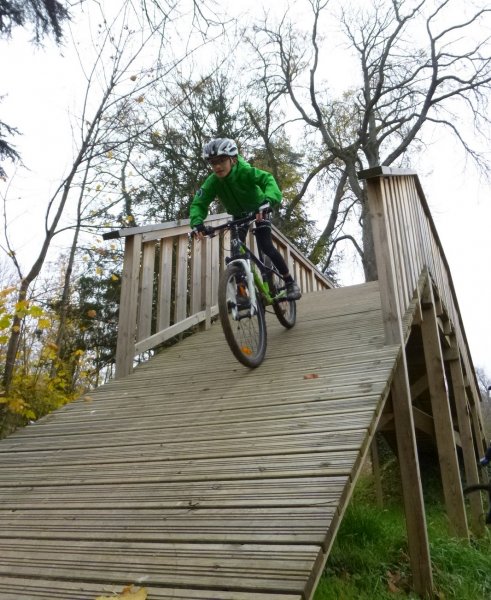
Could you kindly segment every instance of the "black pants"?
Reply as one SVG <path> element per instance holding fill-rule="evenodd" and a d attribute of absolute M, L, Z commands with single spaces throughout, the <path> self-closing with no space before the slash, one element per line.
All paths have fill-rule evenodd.
<path fill-rule="evenodd" d="M 271 260 L 281 275 L 285 275 L 290 271 L 283 257 L 273 244 L 272 237 L 271 220 L 265 219 L 255 223 L 255 235 L 259 250 L 263 254 L 267 255 Z M 239 237 L 242 242 L 245 242 L 249 228 L 249 224 L 239 228 Z"/>

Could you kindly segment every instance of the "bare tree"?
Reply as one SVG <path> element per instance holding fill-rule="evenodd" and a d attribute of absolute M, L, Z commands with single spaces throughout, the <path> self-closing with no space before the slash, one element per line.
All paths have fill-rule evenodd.
<path fill-rule="evenodd" d="M 86 90 L 82 108 L 74 134 L 75 153 L 71 167 L 47 203 L 43 241 L 39 252 L 30 268 L 25 273 L 7 236 L 5 249 L 16 267 L 19 279 L 17 302 L 23 302 L 28 299 L 30 287 L 40 273 L 55 235 L 67 227 L 66 222 L 76 206 L 75 234 L 70 255 L 72 262 L 81 224 L 81 204 L 89 173 L 95 166 L 120 147 L 130 142 L 135 134 L 133 130 L 121 126 L 121 116 L 127 113 L 128 106 L 142 101 L 145 91 L 169 74 L 192 50 L 190 46 L 184 47 L 183 53 L 174 60 L 168 50 L 163 61 L 161 44 L 154 45 L 150 69 L 141 67 L 149 58 L 148 54 L 155 39 L 155 30 L 150 30 L 145 34 L 145 27 L 134 28 L 135 13 L 131 1 L 122 5 L 112 21 L 108 22 L 104 14 L 100 15 L 96 45 L 96 58 L 85 72 Z M 4 389 L 8 393 L 15 365 L 23 316 L 16 312 L 13 319 L 3 376 Z M 159 38 L 165 35 L 166 27 L 172 22 L 171 17 L 164 16 L 164 20 L 158 30 Z M 144 122 L 141 128 L 149 128 L 153 125 Z M 71 264 L 66 271 L 71 272 Z M 66 279 L 65 288 L 70 283 Z M 67 297 L 66 289 L 62 297 Z"/>
<path fill-rule="evenodd" d="M 358 62 L 357 81 L 341 101 L 332 99 L 322 83 L 320 69 L 330 62 L 330 56 L 324 54 L 320 32 L 324 21 L 332 11 L 333 2 L 329 0 L 308 0 L 313 18 L 309 36 L 302 36 L 286 15 L 276 27 L 264 22 L 258 30 L 262 40 L 256 44 L 263 55 L 269 55 L 268 80 L 274 78 L 307 128 L 316 133 L 323 146 L 327 163 L 331 157 L 342 164 L 335 196 L 337 200 L 345 188 L 344 177 L 361 208 L 362 242 L 360 248 L 365 277 L 369 280 L 377 278 L 365 189 L 356 176 L 360 169 L 383 165 L 403 164 L 415 143 L 422 141 L 426 125 L 446 128 L 459 140 L 465 152 L 474 159 L 481 169 L 487 169 L 488 165 L 466 136 L 466 123 L 471 122 L 477 131 L 489 131 L 490 119 L 488 105 L 491 77 L 491 48 L 484 25 L 489 24 L 490 8 L 460 7 L 459 16 L 449 21 L 445 13 L 458 4 L 453 0 L 379 0 L 369 8 L 353 13 L 342 10 L 339 18 L 342 30 Z M 328 244 L 336 243 L 332 236 L 334 224 L 332 211 L 323 238 Z"/>

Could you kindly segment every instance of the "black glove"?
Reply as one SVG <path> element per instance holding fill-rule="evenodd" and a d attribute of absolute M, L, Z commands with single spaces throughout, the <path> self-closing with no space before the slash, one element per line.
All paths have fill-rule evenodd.
<path fill-rule="evenodd" d="M 266 201 L 256 210 L 256 214 L 262 214 L 263 219 L 267 219 L 269 214 L 273 211 L 272 210 L 268 202 Z"/>
<path fill-rule="evenodd" d="M 214 228 L 210 226 L 206 226 L 202 223 L 198 225 L 196 225 L 193 229 L 193 235 L 200 233 L 206 236 L 214 237 L 215 233 Z"/>
<path fill-rule="evenodd" d="M 202 234 L 206 234 L 206 228 L 203 223 L 199 223 L 201 224 L 196 225 L 192 228 L 193 230 L 193 234 L 202 233 Z"/>

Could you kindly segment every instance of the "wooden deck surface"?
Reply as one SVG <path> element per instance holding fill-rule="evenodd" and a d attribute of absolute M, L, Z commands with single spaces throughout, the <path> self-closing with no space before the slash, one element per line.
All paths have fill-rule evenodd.
<path fill-rule="evenodd" d="M 263 366 L 251 371 L 241 366 L 228 350 L 219 323 L 154 357 L 126 378 L 111 383 L 0 442 L 0 599 L 5 600 L 89 600 L 118 591 L 130 583 L 147 588 L 149 600 L 298 600 L 310 598 L 357 477 L 387 395 L 398 347 L 384 347 L 378 286 L 374 283 L 306 295 L 298 304 L 297 327 L 287 332 L 268 314 L 268 352 Z"/>

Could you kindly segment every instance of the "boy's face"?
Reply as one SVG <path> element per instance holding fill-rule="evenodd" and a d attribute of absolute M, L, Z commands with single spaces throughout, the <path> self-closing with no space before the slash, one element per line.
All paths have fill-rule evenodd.
<path fill-rule="evenodd" d="M 219 157 L 214 157 L 208 160 L 211 167 L 216 176 L 220 178 L 224 178 L 228 176 L 234 165 L 237 159 L 227 156 L 217 156 Z"/>

